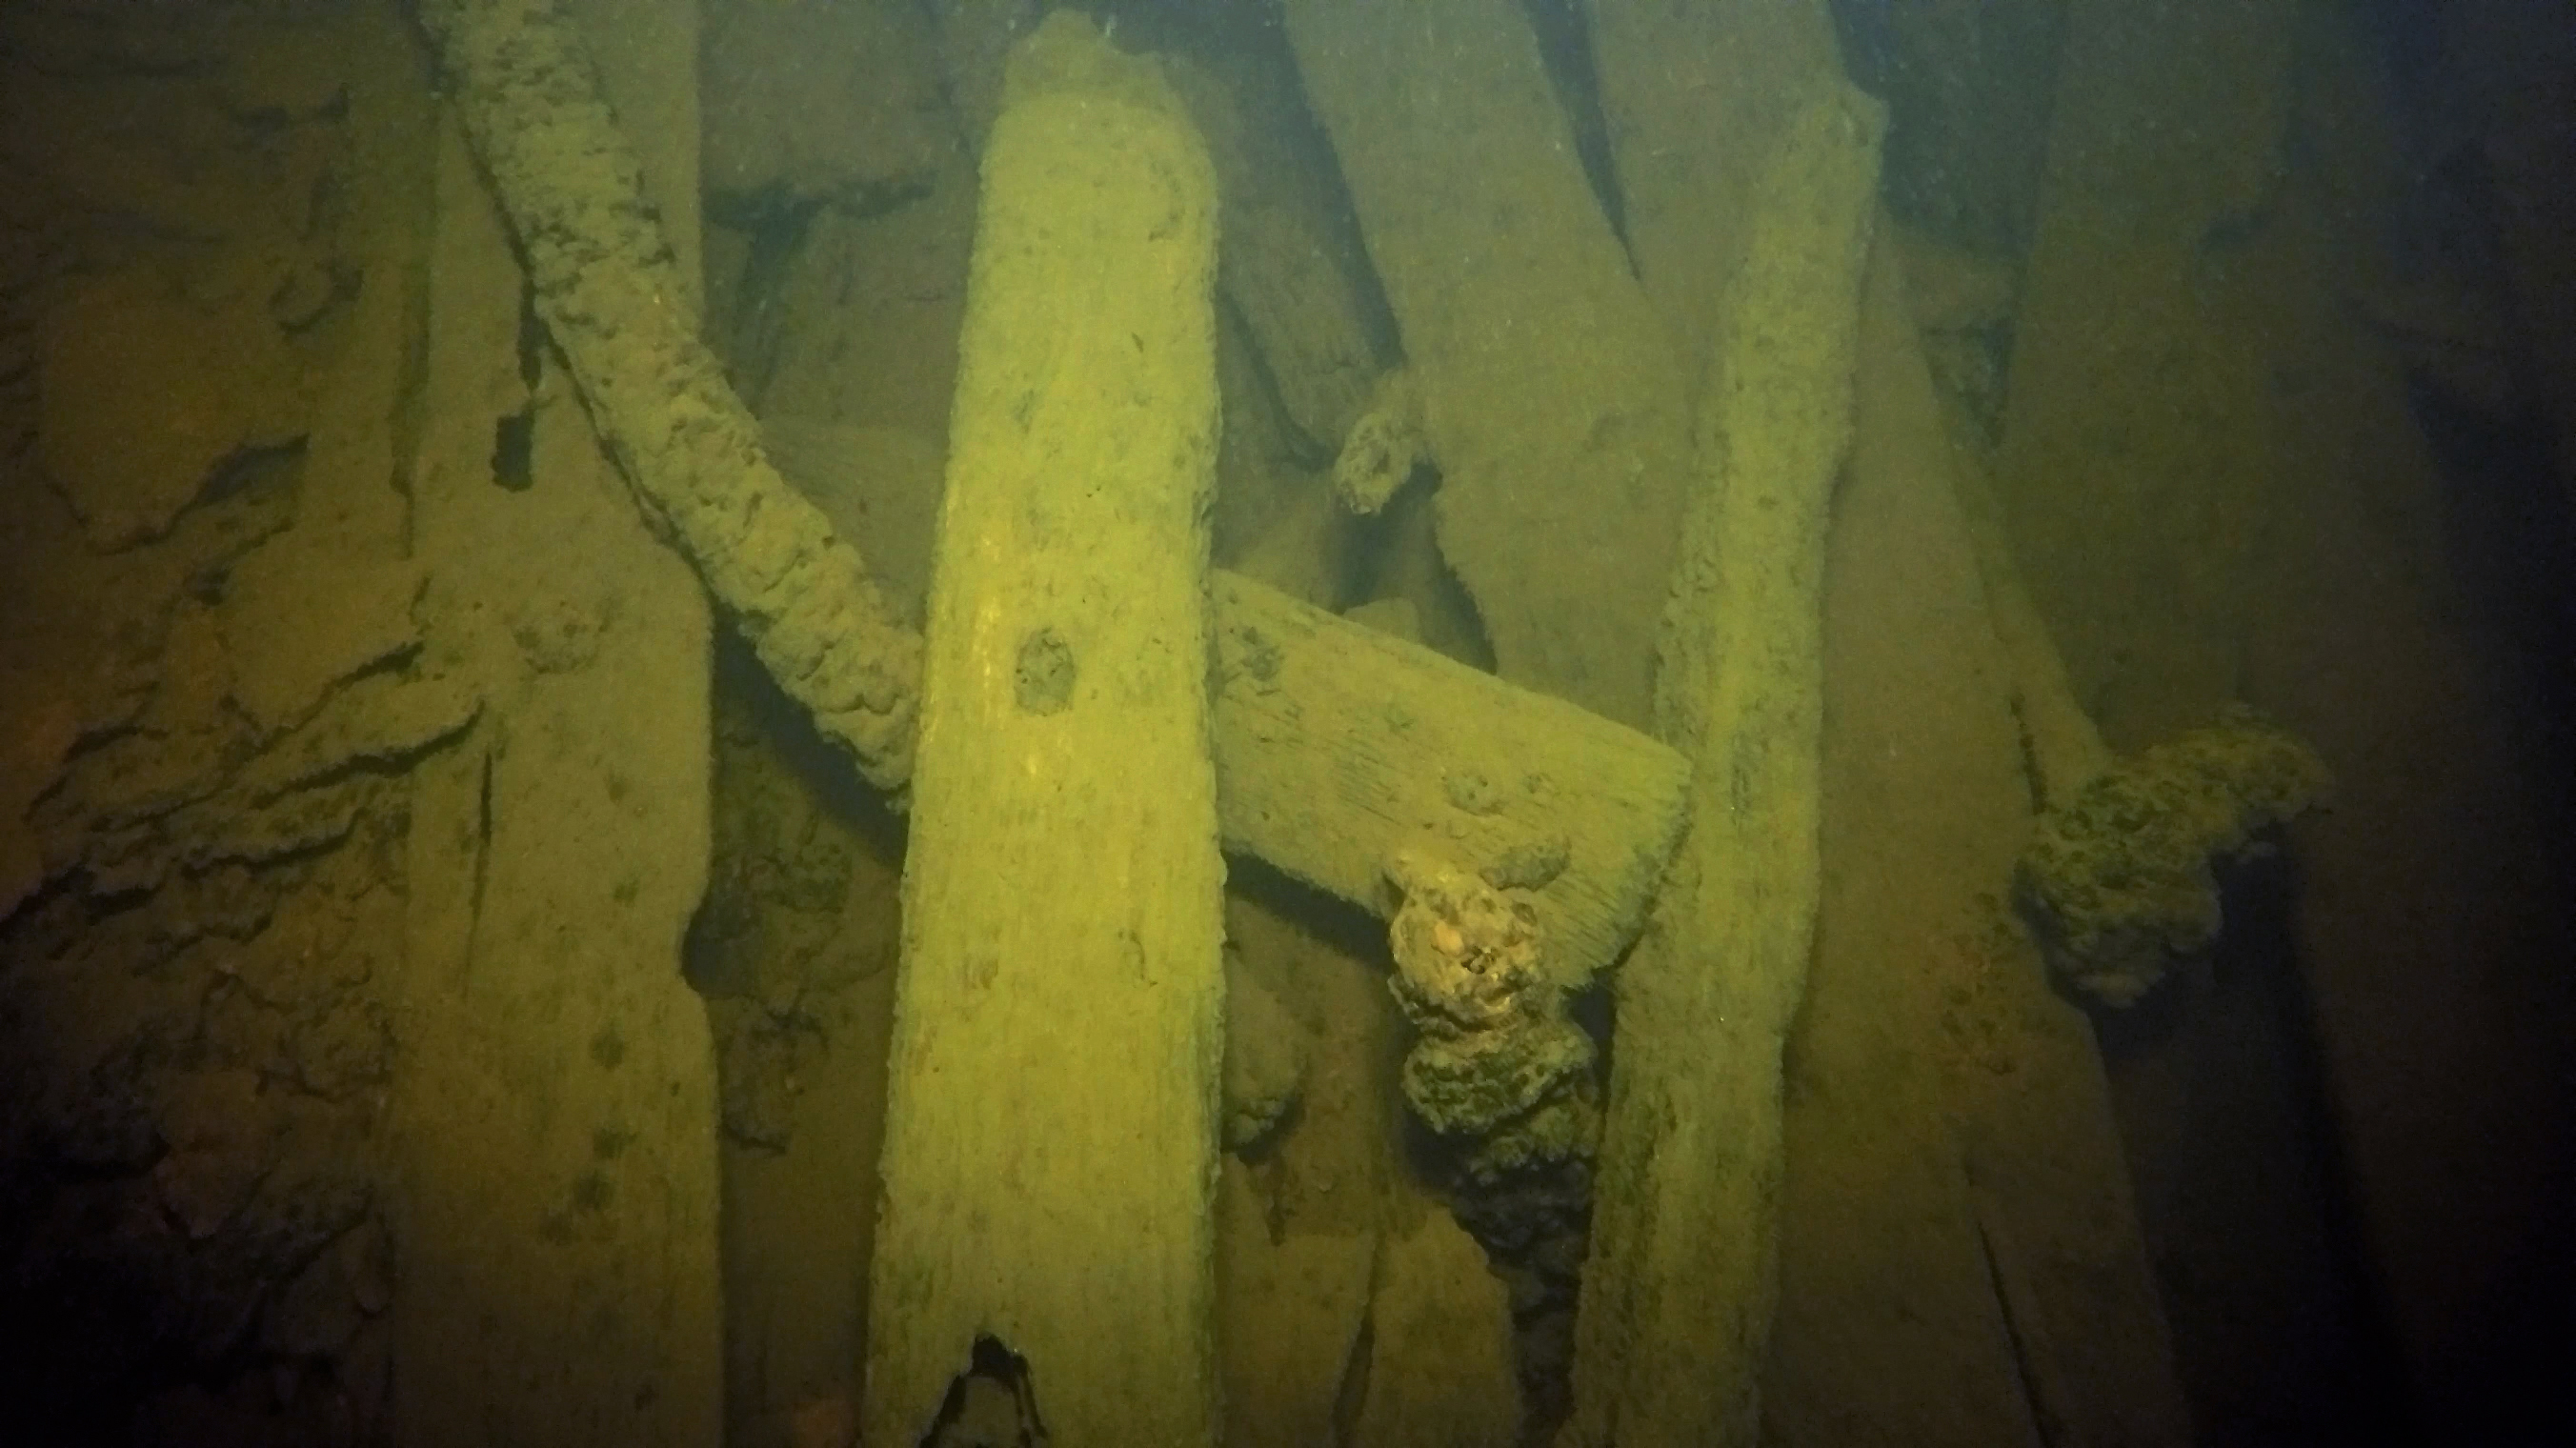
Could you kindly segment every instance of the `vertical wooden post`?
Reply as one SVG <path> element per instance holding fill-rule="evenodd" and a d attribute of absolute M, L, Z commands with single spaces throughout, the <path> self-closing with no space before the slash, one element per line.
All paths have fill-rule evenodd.
<path fill-rule="evenodd" d="M 917 1442 L 983 1337 L 1026 1361 L 1037 1415 L 1058 1443 L 1210 1443 L 1217 1436 L 1212 1202 L 1222 1002 L 1222 880 L 1207 703 L 1206 512 L 1218 432 L 1212 292 L 1217 214 L 1212 173 L 1199 139 L 1151 63 L 1120 55 L 1073 12 L 1059 12 L 1016 51 L 988 148 L 932 597 L 872 1299 L 865 1442 Z"/>

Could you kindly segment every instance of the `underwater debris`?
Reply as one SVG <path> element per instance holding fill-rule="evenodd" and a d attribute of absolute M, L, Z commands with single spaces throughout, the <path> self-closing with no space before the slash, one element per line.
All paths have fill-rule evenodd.
<path fill-rule="evenodd" d="M 1409 373 L 1399 370 L 1380 377 L 1367 410 L 1352 426 L 1333 465 L 1333 492 L 1344 509 L 1361 517 L 1378 515 L 1421 465 L 1432 460 L 1431 446 L 1424 431 L 1420 397 Z"/>
<path fill-rule="evenodd" d="M 2045 815 L 2017 870 L 2017 895 L 2054 969 L 2074 988 L 2105 1005 L 2127 1008 L 2151 990 L 2173 967 L 2207 952 L 2223 925 L 2214 865 L 2256 856 L 2267 848 L 2260 836 L 2321 802 L 2331 782 L 2324 762 L 2304 742 L 2249 710 L 2236 709 L 2214 724 L 2107 766 Z"/>
<path fill-rule="evenodd" d="M 1408 1020 L 1422 1033 L 1401 1068 L 1402 1087 L 1412 1110 L 1443 1140 L 1463 1150 L 1463 1176 L 1469 1184 L 1490 1185 L 1507 1172 L 1589 1159 L 1598 1139 L 1593 1084 L 1596 1049 L 1590 1037 L 1566 1015 L 1566 991 L 1546 967 L 1541 929 L 1527 902 L 1458 866 L 1407 851 L 1388 865 L 1388 876 L 1405 897 L 1389 928 L 1398 970 L 1389 984 Z"/>

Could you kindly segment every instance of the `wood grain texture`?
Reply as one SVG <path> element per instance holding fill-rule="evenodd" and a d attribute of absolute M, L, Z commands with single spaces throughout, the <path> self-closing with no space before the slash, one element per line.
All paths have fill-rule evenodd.
<path fill-rule="evenodd" d="M 1217 624 L 1217 762 L 1227 843 L 1316 886 L 1384 912 L 1391 898 L 1382 872 L 1397 850 L 1423 848 L 1483 871 L 1494 883 L 1529 889 L 1548 937 L 1552 964 L 1569 985 L 1582 986 L 1635 938 L 1680 835 L 1689 772 L 1679 753 L 1565 701 L 1521 689 L 1399 639 L 1313 608 L 1248 579 L 1219 572 L 1212 586 Z"/>
<path fill-rule="evenodd" d="M 1805 985 L 1818 901 L 1823 675 L 1822 573 L 1830 499 L 1850 445 L 1855 339 L 1884 118 L 1872 100 L 1832 78 L 1809 93 L 1758 188 L 1745 265 L 1733 282 L 1702 417 L 1702 484 L 1686 526 L 1657 679 L 1659 732 L 1695 759 L 1689 835 L 1647 933 L 1617 979 L 1617 1037 L 1594 1220 L 1576 1327 L 1575 1415 L 1560 1441 L 1572 1444 L 1751 1444 L 1759 1440 L 1758 1387 L 1776 1291 L 1776 1206 L 1782 1167 L 1781 1051 Z"/>
<path fill-rule="evenodd" d="M 983 1335 L 1025 1357 L 1045 1430 L 1061 1443 L 1209 1443 L 1217 1438 L 1213 1189 L 1217 1169 L 1223 873 L 1208 735 L 1204 570 L 1218 421 L 1214 338 L 1215 188 L 1201 142 L 1149 62 L 1119 55 L 1073 12 L 1061 12 L 1014 52 L 1004 107 L 989 140 L 930 610 L 870 1321 L 864 1442 L 919 1442 Z"/>

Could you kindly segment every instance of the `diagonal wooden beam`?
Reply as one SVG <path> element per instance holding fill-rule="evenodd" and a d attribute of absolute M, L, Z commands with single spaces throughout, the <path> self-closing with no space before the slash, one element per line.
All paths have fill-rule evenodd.
<path fill-rule="evenodd" d="M 1572 1448 L 1623 1443 L 1749 1445 L 1761 1441 L 1758 1390 L 1774 1311 L 1783 1143 L 1783 1049 L 1805 990 L 1822 879 L 1823 575 L 1830 500 L 1849 450 L 1860 284 L 1871 232 L 1884 113 L 1837 77 L 1819 77 L 1766 161 L 1728 314 L 1719 327 L 1702 415 L 1701 488 L 1692 501 L 1656 685 L 1662 730 L 1697 759 L 1690 834 L 1649 934 L 1617 979 L 1617 1030 L 1594 1216 L 1575 1334 L 1575 1412 L 1557 1441 Z"/>

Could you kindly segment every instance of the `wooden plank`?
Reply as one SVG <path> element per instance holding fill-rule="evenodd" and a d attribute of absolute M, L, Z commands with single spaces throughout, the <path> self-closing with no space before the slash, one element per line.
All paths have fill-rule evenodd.
<path fill-rule="evenodd" d="M 1029 1412 L 1055 1442 L 1213 1443 L 1218 1435 L 1214 1219 L 1222 1010 L 1223 873 L 1208 725 L 1204 570 L 1218 428 L 1214 320 L 1216 182 L 1196 133 L 1150 61 L 1122 55 L 1074 12 L 1060 11 L 1016 50 L 989 145 L 929 620 L 872 1293 L 863 1441 L 922 1442 L 987 1337 L 1026 1363 Z"/>
<path fill-rule="evenodd" d="M 1652 928 L 1616 979 L 1617 1036 L 1593 1224 L 1575 1333 L 1575 1411 L 1565 1443 L 1750 1444 L 1759 1440 L 1757 1389 L 1776 1291 L 1774 1263 L 1782 1156 L 1781 1052 L 1804 990 L 1820 888 L 1819 807 L 1823 672 L 1822 576 L 1829 498 L 1847 453 L 1860 282 L 1873 211 L 1881 115 L 1867 96 L 1840 86 L 1819 91 L 1802 110 L 1766 173 L 1703 412 L 1702 483 L 1687 525 L 1657 689 L 1662 732 L 1696 759 L 1689 834 Z"/>
<path fill-rule="evenodd" d="M 2031 782 L 2024 754 L 2030 716 L 2014 692 L 2016 641 L 2003 637 L 2004 601 L 1981 570 L 1980 538 L 1957 497 L 1958 467 L 1887 233 L 1880 233 L 1862 323 L 1854 453 L 1833 529 L 1824 827 L 1829 871 L 1810 988 L 1791 1047 L 1780 1251 L 1782 1296 L 1763 1400 L 1766 1441 L 1793 1448 L 1878 1437 L 1936 1446 L 2133 1441 L 2159 1414 L 2157 1396 L 2098 1400 L 2089 1419 L 2070 1391 L 2069 1367 L 2108 1356 L 2146 1373 L 2169 1361 L 2087 1018 L 2053 993 L 2031 942 L 1997 892 L 2030 830 Z"/>
<path fill-rule="evenodd" d="M 1677 6 L 1665 0 L 1582 0 L 1599 80 L 1600 104 L 1623 207 L 1622 228 L 1642 286 L 1673 341 L 1673 353 L 1689 378 L 1704 378 L 1723 314 L 1729 281 L 1742 265 L 1756 219 L 1752 202 L 1771 157 L 1808 96 L 1843 81 L 1833 19 L 1825 0 L 1730 0 Z"/>
<path fill-rule="evenodd" d="M 431 248 L 414 542 L 426 573 L 424 665 L 470 681 L 486 701 L 475 735 L 422 763 L 412 789 L 404 975 L 391 986 L 399 1057 L 386 1110 L 394 1181 L 388 1210 L 404 1275 L 391 1312 L 394 1441 L 411 1446 L 504 1442 L 705 1444 L 722 1433 L 722 1381 L 715 1069 L 703 1004 L 680 978 L 680 936 L 703 891 L 708 845 L 709 618 L 703 592 L 681 561 L 651 536 L 559 374 L 530 397 L 518 371 L 521 273 L 471 158 L 448 131 L 436 175 L 438 230 Z M 520 408 L 532 409 L 530 487 L 498 487 L 491 472 L 495 423 Z"/>
<path fill-rule="evenodd" d="M 1217 763 L 1227 842 L 1327 891 L 1384 912 L 1390 899 L 1382 871 L 1400 849 L 1428 847 L 1479 868 L 1497 885 L 1528 889 L 1551 944 L 1551 961 L 1569 985 L 1583 985 L 1633 940 L 1680 836 L 1688 770 L 1676 751 L 1571 704 L 1518 688 L 1405 641 L 1329 614 L 1240 576 L 1218 573 L 1212 585 L 1217 621 Z"/>

